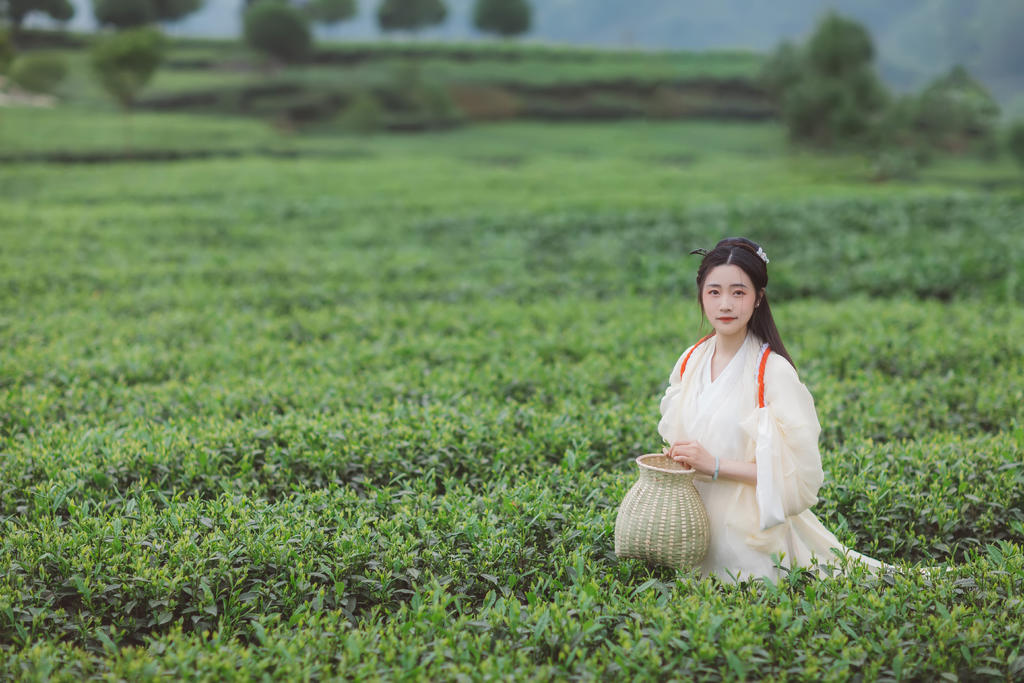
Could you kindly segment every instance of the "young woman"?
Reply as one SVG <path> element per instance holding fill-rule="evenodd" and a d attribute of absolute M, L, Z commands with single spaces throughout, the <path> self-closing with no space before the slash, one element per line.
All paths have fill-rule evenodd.
<path fill-rule="evenodd" d="M 699 570 L 732 581 L 755 577 L 777 577 L 776 561 L 787 568 L 837 563 L 836 551 L 878 570 L 882 563 L 845 548 L 810 511 L 824 478 L 817 442 L 820 429 L 812 397 L 800 380 L 773 320 L 766 295 L 768 257 L 760 246 L 743 237 L 721 240 L 712 251 L 705 252 L 697 274 L 698 302 L 715 332 L 686 350 L 674 366 L 661 406 L 659 432 L 668 444 L 665 451 L 671 458 L 703 474 L 694 482 L 706 506 L 710 523 L 710 547 Z"/>

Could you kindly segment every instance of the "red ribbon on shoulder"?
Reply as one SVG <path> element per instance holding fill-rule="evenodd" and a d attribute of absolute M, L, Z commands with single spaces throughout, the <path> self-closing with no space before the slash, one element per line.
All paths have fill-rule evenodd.
<path fill-rule="evenodd" d="M 764 379 L 767 361 L 771 351 L 769 346 L 765 344 L 762 349 L 758 370 L 757 382 L 758 386 L 757 403 L 759 408 L 765 407 L 765 401 L 764 396 L 765 392 Z M 690 357 L 696 349 L 699 346 L 712 337 L 713 333 L 705 336 L 693 345 L 683 359 L 680 369 L 680 379 L 682 379 L 685 370 Z"/>
<path fill-rule="evenodd" d="M 689 359 L 698 346 L 699 346 L 713 336 L 713 334 L 708 334 L 692 346 L 690 350 L 683 359 L 680 370 L 680 378 L 681 380 Z"/>

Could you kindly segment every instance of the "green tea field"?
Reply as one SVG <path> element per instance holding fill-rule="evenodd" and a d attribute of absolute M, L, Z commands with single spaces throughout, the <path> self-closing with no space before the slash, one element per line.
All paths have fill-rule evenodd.
<path fill-rule="evenodd" d="M 1021 680 L 1024 675 L 1024 197 L 1019 172 L 1007 162 L 937 161 L 911 183 L 875 182 L 866 159 L 790 152 L 776 123 L 642 122 L 572 124 L 506 123 L 412 136 L 284 137 L 253 121 L 142 113 L 132 116 L 135 149 L 211 149 L 232 154 L 166 163 L 59 164 L 9 160 L 0 172 L 0 678 L 39 680 L 323 680 Z M 753 581 L 734 586 L 613 556 L 615 509 L 635 478 L 634 457 L 660 448 L 658 403 L 677 355 L 704 332 L 694 298 L 695 249 L 739 233 L 760 241 L 771 257 L 769 295 L 784 339 L 818 407 L 826 481 L 814 512 L 845 544 L 903 570 L 875 577 L 856 567 L 828 579 L 797 569 L 778 582 Z M 0 151 L 102 150 L 120 145 L 123 121 L 114 114 L 57 109 L 0 111 Z"/>

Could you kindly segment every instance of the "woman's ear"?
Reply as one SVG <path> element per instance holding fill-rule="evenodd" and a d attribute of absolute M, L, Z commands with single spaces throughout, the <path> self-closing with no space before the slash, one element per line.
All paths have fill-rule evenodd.
<path fill-rule="evenodd" d="M 765 299 L 766 293 L 765 287 L 759 291 L 757 301 L 755 305 L 755 308 L 761 305 Z"/>

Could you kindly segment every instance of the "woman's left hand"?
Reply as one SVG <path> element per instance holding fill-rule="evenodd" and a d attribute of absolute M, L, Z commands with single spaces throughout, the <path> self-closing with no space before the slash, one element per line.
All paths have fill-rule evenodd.
<path fill-rule="evenodd" d="M 667 450 L 666 454 L 674 460 L 702 474 L 713 475 L 715 467 L 715 459 L 698 441 L 679 441 L 673 443 Z"/>

